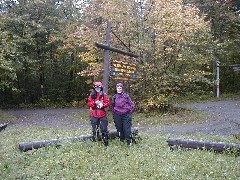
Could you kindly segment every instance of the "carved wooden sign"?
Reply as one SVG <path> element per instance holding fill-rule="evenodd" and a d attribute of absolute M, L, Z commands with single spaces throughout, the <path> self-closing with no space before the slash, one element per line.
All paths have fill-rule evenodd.
<path fill-rule="evenodd" d="M 137 70 L 136 65 L 136 64 L 131 62 L 119 60 L 117 60 L 115 59 L 111 61 L 111 77 L 114 79 L 132 80 L 134 80 L 138 78 Z"/>

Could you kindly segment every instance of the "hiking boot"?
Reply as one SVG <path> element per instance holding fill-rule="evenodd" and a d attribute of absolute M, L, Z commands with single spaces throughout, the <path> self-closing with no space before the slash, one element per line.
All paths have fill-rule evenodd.
<path fill-rule="evenodd" d="M 129 148 L 132 146 L 132 140 L 127 140 L 127 144 Z"/>
<path fill-rule="evenodd" d="M 109 142 L 108 141 L 104 141 L 104 145 L 106 148 L 109 144 Z"/>
<path fill-rule="evenodd" d="M 96 142 L 96 137 L 94 136 L 92 136 L 92 141 Z"/>
<path fill-rule="evenodd" d="M 100 141 L 102 140 L 102 138 L 99 134 L 99 136 L 97 136 L 97 140 Z"/>
<path fill-rule="evenodd" d="M 103 137 L 103 142 L 105 147 L 106 145 L 106 148 L 109 144 L 108 139 L 107 137 Z"/>

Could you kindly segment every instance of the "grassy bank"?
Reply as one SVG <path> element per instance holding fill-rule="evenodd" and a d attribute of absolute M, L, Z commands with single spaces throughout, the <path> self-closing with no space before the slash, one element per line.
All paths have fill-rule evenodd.
<path fill-rule="evenodd" d="M 205 112 L 202 112 L 191 110 L 184 109 L 180 109 L 175 112 L 177 113 L 167 113 L 165 114 L 159 113 L 159 115 L 149 115 L 142 113 L 136 113 L 134 112 L 132 116 L 133 120 L 133 122 L 136 126 L 141 125 L 154 125 L 158 126 L 169 125 L 183 124 L 192 123 L 198 123 L 205 122 L 209 120 L 211 120 L 212 117 Z M 81 112 L 77 114 L 74 115 L 71 119 L 72 119 L 76 121 L 87 122 L 85 123 L 89 122 L 89 112 L 87 109 L 85 112 Z M 109 110 L 107 114 L 108 119 L 111 124 L 113 121 L 112 114 Z"/>
<path fill-rule="evenodd" d="M 76 130 L 60 130 L 45 128 L 36 128 L 18 129 L 9 127 L 4 131 L 0 132 L 0 168 L 1 170 L 0 179 L 240 179 L 240 173 L 239 169 L 240 161 L 239 157 L 232 154 L 225 153 L 217 154 L 211 151 L 197 150 L 180 150 L 170 151 L 166 141 L 169 137 L 160 134 L 152 136 L 145 134 L 141 134 L 142 140 L 139 144 L 135 144 L 131 149 L 117 140 L 111 140 L 109 148 L 105 148 L 100 142 L 81 142 L 77 141 L 73 142 L 67 142 L 35 150 L 30 155 L 26 153 L 18 151 L 18 146 L 19 142 L 26 142 L 38 140 L 76 136 L 88 133 L 89 132 Z M 207 136 L 183 136 L 179 138 L 187 138 L 211 141 L 222 141 L 230 143 L 240 143 L 238 140 L 233 137 Z"/>
<path fill-rule="evenodd" d="M 90 133 L 90 130 L 64 130 L 40 127 L 24 128 L 15 128 L 9 125 L 5 131 L 0 131 L 0 179 L 83 179 L 112 179 L 116 180 L 129 179 L 188 179 L 240 179 L 240 156 L 233 153 L 223 152 L 225 153 L 215 153 L 210 151 L 190 149 L 192 150 L 180 149 L 171 151 L 166 142 L 170 135 L 162 134 L 150 135 L 140 132 L 142 139 L 140 143 L 136 144 L 130 149 L 124 144 L 117 140 L 111 140 L 108 148 L 104 147 L 101 142 L 94 142 L 90 141 L 82 142 L 78 141 L 70 142 L 65 142 L 55 145 L 34 150 L 30 153 L 21 152 L 18 148 L 19 142 L 27 142 L 41 140 L 70 137 L 77 136 Z M 141 125 L 150 124 L 156 126 L 193 123 L 197 123 L 209 120 L 210 117 L 206 113 L 187 110 L 182 110 L 174 114 L 166 114 L 158 116 L 147 116 L 143 114 L 134 114 L 133 119 L 134 125 Z M 183 136 L 171 135 L 171 138 L 185 138 L 189 139 L 240 144 L 239 136 L 223 136 L 187 135 Z M 89 122 L 89 116 L 87 110 L 84 114 L 74 114 L 73 121 Z M 11 122 L 13 117 L 0 111 L 0 122 Z M 112 125 L 112 119 L 111 114 L 108 114 L 109 119 Z"/>

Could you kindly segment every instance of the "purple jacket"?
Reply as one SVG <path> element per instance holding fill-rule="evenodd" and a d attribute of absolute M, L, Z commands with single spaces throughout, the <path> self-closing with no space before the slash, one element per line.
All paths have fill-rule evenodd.
<path fill-rule="evenodd" d="M 120 93 L 122 94 L 115 94 L 112 99 L 112 113 L 118 114 L 120 115 L 128 113 L 132 113 L 134 110 L 134 105 L 131 99 L 128 94 L 124 93 Z"/>

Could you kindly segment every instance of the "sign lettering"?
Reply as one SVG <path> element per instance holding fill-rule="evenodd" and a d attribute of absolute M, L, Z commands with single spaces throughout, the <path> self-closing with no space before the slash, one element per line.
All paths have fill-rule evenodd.
<path fill-rule="evenodd" d="M 125 61 L 116 60 L 112 60 L 111 65 L 111 74 L 112 78 L 117 79 L 128 79 L 128 80 L 132 79 L 132 80 L 137 78 L 138 77 L 137 74 L 136 64 L 134 63 L 129 62 Z"/>

